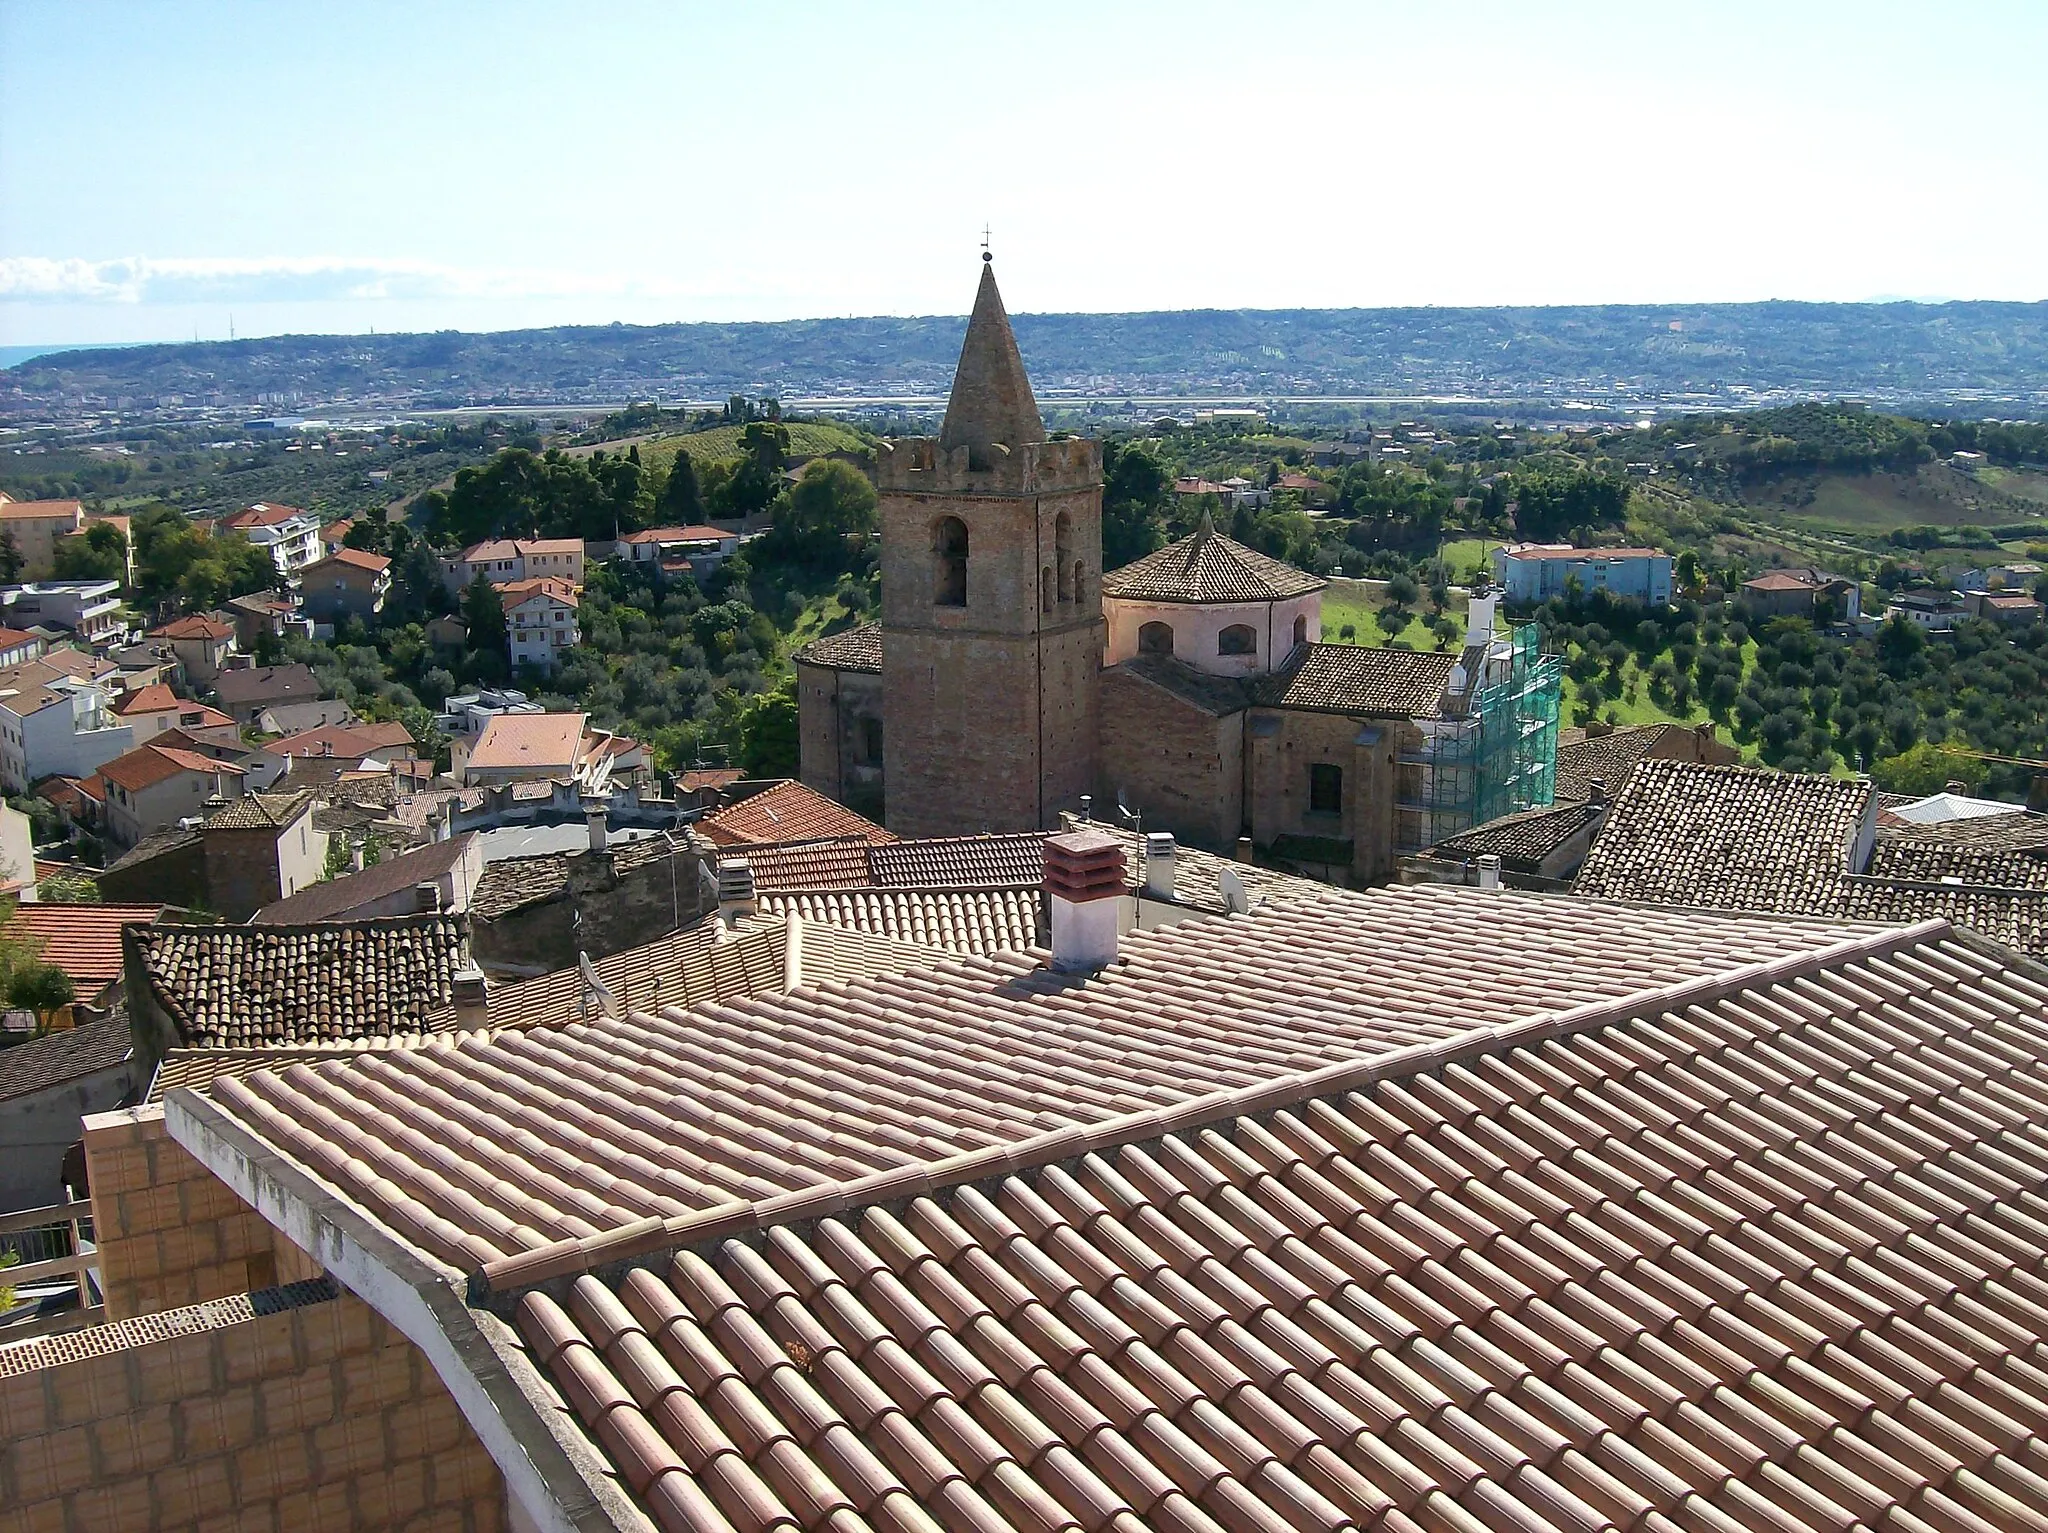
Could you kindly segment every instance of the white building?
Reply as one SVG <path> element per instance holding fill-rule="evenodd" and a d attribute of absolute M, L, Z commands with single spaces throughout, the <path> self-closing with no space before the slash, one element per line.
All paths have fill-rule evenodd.
<path fill-rule="evenodd" d="M 292 506 L 258 502 L 221 520 L 220 527 L 242 533 L 252 543 L 267 550 L 281 573 L 291 575 L 324 555 L 320 524 L 312 513 Z"/>
<path fill-rule="evenodd" d="M 104 763 L 129 752 L 136 742 L 134 729 L 113 716 L 103 683 L 69 674 L 40 660 L 0 672 L 0 784 L 8 794 L 24 794 L 33 783 L 53 774 L 88 777 Z"/>
<path fill-rule="evenodd" d="M 441 732 L 454 740 L 472 740 L 479 735 L 491 719 L 506 714 L 538 714 L 544 711 L 538 704 L 530 701 L 525 693 L 514 689 L 485 689 L 473 694 L 452 695 L 446 698 L 436 722 Z"/>
<path fill-rule="evenodd" d="M 50 580 L 0 587 L 0 618 L 10 627 L 20 629 L 42 627 L 66 630 L 88 645 L 110 642 L 126 634 L 126 625 L 121 615 L 120 584 L 112 580 Z"/>
<path fill-rule="evenodd" d="M 563 650 L 580 642 L 578 621 L 579 598 L 574 587 L 561 580 L 541 579 L 515 582 L 498 588 L 506 615 L 510 658 L 513 667 L 530 666 L 545 672 L 553 672 Z"/>
<path fill-rule="evenodd" d="M 444 579 L 451 592 L 468 586 L 479 573 L 495 586 L 540 579 L 560 580 L 579 590 L 584 582 L 585 549 L 581 539 L 499 539 L 480 543 L 442 561 Z"/>

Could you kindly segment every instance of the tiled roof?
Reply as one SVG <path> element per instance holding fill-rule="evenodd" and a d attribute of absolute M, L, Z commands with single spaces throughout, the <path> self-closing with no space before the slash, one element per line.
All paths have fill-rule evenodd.
<path fill-rule="evenodd" d="M 834 889 L 760 894 L 761 911 L 770 914 L 796 913 L 806 922 L 819 922 L 854 931 L 870 933 L 952 953 L 982 955 L 1041 947 L 1039 914 L 1042 896 L 1037 884 L 1027 888 L 970 890 Z"/>
<path fill-rule="evenodd" d="M 256 502 L 223 518 L 223 525 L 232 529 L 242 529 L 253 526 L 275 526 L 296 518 L 306 517 L 310 514 L 301 508 L 279 503 Z"/>
<path fill-rule="evenodd" d="M 1901 836 L 1881 827 L 1865 872 L 1873 876 L 1935 883 L 1954 879 L 1969 884 L 2006 889 L 2048 889 L 2048 851 L 2011 851 L 1913 836 Z"/>
<path fill-rule="evenodd" d="M 988 887 L 1041 883 L 1044 870 L 1043 834 L 1036 832 L 1009 833 L 905 840 L 876 846 L 870 857 L 874 883 L 881 887 L 951 888 Z"/>
<path fill-rule="evenodd" d="M 99 775 L 130 792 L 138 792 L 170 779 L 183 772 L 195 772 L 207 775 L 221 773 L 240 777 L 244 768 L 181 748 L 163 745 L 146 744 L 101 765 Z"/>
<path fill-rule="evenodd" d="M 0 1101 L 6 1101 L 66 1084 L 93 1073 L 120 1065 L 133 1051 L 127 1017 L 117 1013 L 0 1050 Z"/>
<path fill-rule="evenodd" d="M 1457 654 L 1338 644 L 1315 643 L 1297 647 L 1287 664 L 1255 685 L 1255 700 L 1266 706 L 1321 711 L 1433 718 L 1440 713 L 1451 668 L 1460 661 Z"/>
<path fill-rule="evenodd" d="M 202 839 L 195 829 L 173 828 L 147 835 L 108 867 L 106 871 L 126 870 L 166 854 L 196 845 Z"/>
<path fill-rule="evenodd" d="M 293 758 L 313 758 L 336 757 L 359 759 L 377 752 L 401 748 L 408 750 L 415 748 L 405 725 L 394 721 L 348 725 L 333 724 L 307 729 L 269 742 L 263 748 L 268 754 Z"/>
<path fill-rule="evenodd" d="M 283 1070 L 294 1064 L 313 1064 L 370 1051 L 420 1047 L 440 1037 L 444 1027 L 432 1032 L 396 1034 L 371 1038 L 352 1038 L 323 1043 L 304 1042 L 241 1048 L 174 1047 L 165 1053 L 147 1087 L 145 1101 L 160 1102 L 173 1089 L 203 1089 L 222 1076 L 244 1077 L 262 1070 Z"/>
<path fill-rule="evenodd" d="M 1667 724 L 1652 724 L 1615 729 L 1607 734 L 1560 741 L 1556 749 L 1555 798 L 1561 802 L 1586 800 L 1590 795 L 1592 782 L 1599 781 L 1610 799 L 1619 793 L 1637 765 L 1655 750 L 1668 731 L 1678 726 Z"/>
<path fill-rule="evenodd" d="M 1327 883 L 1247 863 L 1182 844 L 1176 847 L 1174 903 L 1210 913 L 1222 913 L 1228 909 L 1221 891 L 1221 876 L 1227 870 L 1244 886 L 1251 908 L 1304 902 L 1319 903 L 1353 900 L 1355 893 Z M 1136 832 L 1101 821 L 1089 821 L 1086 828 L 1116 837 L 1123 845 L 1128 886 L 1134 890 L 1144 887 L 1146 869 L 1143 837 Z M 1077 828 L 1082 822 L 1070 814 L 1061 816 L 1066 829 Z"/>
<path fill-rule="evenodd" d="M 882 630 L 879 624 L 869 623 L 815 640 L 798 651 L 795 658 L 798 662 L 836 669 L 879 674 L 882 668 L 883 649 Z"/>
<path fill-rule="evenodd" d="M 1525 543 L 1505 546 L 1499 551 L 1506 557 L 1520 561 L 1541 560 L 1601 560 L 1658 558 L 1669 557 L 1661 550 L 1646 548 L 1581 548 L 1569 545 L 1557 545 Z"/>
<path fill-rule="evenodd" d="M 167 684 L 155 683 L 124 694 L 115 701 L 111 711 L 119 716 L 126 717 L 136 714 L 161 712 L 178 708 L 182 704 Z"/>
<path fill-rule="evenodd" d="M 464 855 L 473 840 L 473 833 L 466 833 L 385 859 L 364 869 L 312 885 L 256 911 L 250 922 L 257 925 L 285 925 L 332 920 L 373 901 L 384 899 L 421 883 L 439 882 Z"/>
<path fill-rule="evenodd" d="M 1206 673 L 1170 656 L 1140 654 L 1123 661 L 1117 669 L 1140 678 L 1219 718 L 1242 710 L 1251 701 L 1252 689 L 1243 681 Z"/>
<path fill-rule="evenodd" d="M 461 961 L 463 926 L 455 916 L 398 916 L 348 923 L 253 927 L 166 925 L 143 928 L 132 934 L 156 999 L 172 1019 L 184 1044 L 204 1047 L 233 1047 L 385 1036 L 429 1030 L 428 1018 L 452 1005 L 452 974 Z"/>
<path fill-rule="evenodd" d="M 387 557 L 364 550 L 344 547 L 314 563 L 322 564 L 334 561 L 376 573 L 389 569 L 392 561 Z"/>
<path fill-rule="evenodd" d="M 467 761 L 470 769 L 571 769 L 580 756 L 587 716 L 581 713 L 543 713 L 535 714 L 499 714 L 488 719 Z"/>
<path fill-rule="evenodd" d="M 29 903 L 17 905 L 4 926 L 10 937 L 29 937 L 40 943 L 40 960 L 61 969 L 74 980 L 82 998 L 90 1000 L 99 990 L 121 977 L 123 969 L 122 927 L 156 920 L 164 908 L 161 904 Z"/>
<path fill-rule="evenodd" d="M 839 840 L 737 849 L 734 854 L 748 861 L 757 890 L 804 888 L 808 889 L 872 887 L 875 883 L 871 855 L 873 844 L 862 838 L 844 838 Z"/>
<path fill-rule="evenodd" d="M 1007 1147 L 919 1184 L 905 1178 L 762 1211 L 743 1239 L 707 1224 L 676 1255 L 510 1298 L 520 1333 L 584 1430 L 667 1533 L 850 1529 L 1457 1533 L 1700 1533 L 2038 1528 L 2040 1444 L 2048 1435 L 2040 1224 L 2048 986 L 1956 941 L 1890 935 L 1668 1006 L 1650 998 L 1212 1098 L 1192 1109 Z"/>
<path fill-rule="evenodd" d="M 0 519 L 15 520 L 35 520 L 66 517 L 77 518 L 81 512 L 81 503 L 76 500 L 61 500 L 0 501 Z"/>
<path fill-rule="evenodd" d="M 580 602 L 575 586 L 567 580 L 553 577 L 541 577 L 506 583 L 496 587 L 503 608 L 509 612 L 535 597 L 544 597 L 569 607 L 580 607 Z"/>
<path fill-rule="evenodd" d="M 1460 860 L 1489 855 L 1499 855 L 1504 862 L 1529 871 L 1600 817 L 1605 810 L 1582 802 L 1534 808 L 1500 818 L 1439 842 L 1431 853 Z"/>
<path fill-rule="evenodd" d="M 279 793 L 248 793 L 206 821 L 207 828 L 224 829 L 282 829 L 294 823 L 314 802 L 315 794 L 310 790 Z"/>
<path fill-rule="evenodd" d="M 1844 879 L 1837 907 L 1846 918 L 1901 925 L 1937 916 L 2019 952 L 2048 958 L 2048 889 L 1980 886 L 1856 876 Z"/>
<path fill-rule="evenodd" d="M 318 680 L 307 666 L 297 663 L 269 667 L 249 668 L 222 672 L 212 684 L 217 697 L 229 706 L 316 699 L 322 694 Z"/>
<path fill-rule="evenodd" d="M 856 837 L 879 843 L 894 840 L 890 833 L 798 781 L 786 780 L 737 801 L 697 821 L 695 828 L 710 841 L 722 847 Z"/>
<path fill-rule="evenodd" d="M 1923 825 L 1900 823 L 1889 825 L 1884 830 L 1885 838 L 1897 842 L 1912 840 L 1986 850 L 2023 850 L 2048 848 L 2048 814 L 2025 813 L 1945 821 Z"/>
<path fill-rule="evenodd" d="M 918 972 L 680 1011 L 594 1022 L 217 1083 L 213 1100 L 431 1256 L 460 1269 L 558 1241 L 941 1159 L 1074 1124 L 1095 1123 L 1487 1026 L 1812 951 L 1853 933 L 1828 923 L 1664 911 L 1502 892 L 1417 887 L 1353 895 L 1341 903 L 1280 905 L 1237 918 L 1198 918 L 1124 938 L 1119 962 L 1091 978 L 1055 976 L 1019 956 L 951 959 Z M 1464 941 L 1454 966 L 1416 962 L 1446 935 L 1483 929 L 1484 941 Z M 383 1146 L 371 1162 L 358 1159 L 361 1145 Z"/>
<path fill-rule="evenodd" d="M 677 791 L 688 793 L 699 791 L 706 788 L 721 789 L 744 779 L 745 774 L 740 768 L 724 767 L 699 768 L 688 769 L 677 776 Z"/>
<path fill-rule="evenodd" d="M 1167 603 L 1215 603 L 1264 602 L 1292 597 L 1323 589 L 1328 582 L 1216 533 L 1205 517 L 1201 527 L 1193 534 L 1104 575 L 1101 588 L 1104 598 Z"/>
<path fill-rule="evenodd" d="M 1841 877 L 1850 871 L 1849 852 L 1872 805 L 1872 787 L 1864 782 L 1743 767 L 1651 760 L 1641 762 L 1616 797 L 1574 885 L 1578 894 L 1703 907 L 1799 912 L 1830 909 Z"/>
<path fill-rule="evenodd" d="M 570 866 L 567 852 L 503 858 L 488 862 L 470 899 L 469 914 L 476 920 L 493 920 L 534 903 L 555 898 L 569 888 Z"/>

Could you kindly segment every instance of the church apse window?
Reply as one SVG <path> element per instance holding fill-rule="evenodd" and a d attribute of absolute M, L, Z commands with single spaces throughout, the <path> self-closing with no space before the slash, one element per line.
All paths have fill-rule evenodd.
<path fill-rule="evenodd" d="M 1056 568 L 1058 572 L 1058 598 L 1063 604 L 1079 600 L 1078 582 L 1079 566 L 1073 557 L 1073 523 L 1070 515 L 1062 510 L 1057 516 L 1055 522 Z"/>
<path fill-rule="evenodd" d="M 1307 643 L 1307 633 L 1308 629 L 1307 618 L 1305 614 L 1295 617 L 1293 631 L 1293 643 L 1297 646 Z"/>
<path fill-rule="evenodd" d="M 1223 656 L 1252 655 L 1257 653 L 1256 632 L 1250 625 L 1234 624 L 1222 629 L 1218 637 L 1218 654 Z"/>
<path fill-rule="evenodd" d="M 865 764 L 879 766 L 883 761 L 883 719 L 868 715 L 860 720 L 860 737 L 862 758 Z"/>
<path fill-rule="evenodd" d="M 967 603 L 967 572 L 969 549 L 968 527 L 959 518 L 948 516 L 939 519 L 934 528 L 934 604 L 941 606 L 965 607 Z"/>
<path fill-rule="evenodd" d="M 1138 632 L 1138 652 L 1142 654 L 1171 655 L 1174 649 L 1174 635 L 1171 627 L 1168 623 L 1154 621 L 1143 624 Z"/>
<path fill-rule="evenodd" d="M 1327 763 L 1314 763 L 1309 766 L 1309 813 L 1334 815 L 1342 813 L 1343 772 L 1339 766 Z"/>

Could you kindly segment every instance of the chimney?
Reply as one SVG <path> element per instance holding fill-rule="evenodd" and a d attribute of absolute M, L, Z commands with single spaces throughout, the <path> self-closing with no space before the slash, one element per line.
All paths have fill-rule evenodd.
<path fill-rule="evenodd" d="M 1169 901 L 1174 900 L 1177 862 L 1175 839 L 1171 833 L 1154 832 L 1146 834 L 1144 890 L 1148 898 Z"/>
<path fill-rule="evenodd" d="M 758 904 L 751 866 L 743 857 L 719 862 L 718 871 L 719 911 L 728 927 L 742 916 L 758 914 Z"/>
<path fill-rule="evenodd" d="M 365 862 L 364 843 L 356 842 L 351 845 L 350 852 L 350 867 L 352 872 L 360 872 L 364 870 Z"/>
<path fill-rule="evenodd" d="M 1092 795 L 1082 793 L 1079 800 L 1080 805 L 1079 820 L 1084 823 L 1092 821 Z"/>
<path fill-rule="evenodd" d="M 585 801 L 583 808 L 587 826 L 589 851 L 601 852 L 606 849 L 608 841 L 608 812 L 606 804 L 601 800 Z"/>
<path fill-rule="evenodd" d="M 1240 863 L 1249 864 L 1254 861 L 1252 838 L 1248 835 L 1241 835 L 1237 840 L 1235 848 L 1234 860 Z"/>
<path fill-rule="evenodd" d="M 1607 794 L 1604 779 L 1596 777 L 1589 780 L 1588 785 L 1588 801 L 1591 806 L 1604 806 L 1607 801 Z"/>
<path fill-rule="evenodd" d="M 1120 841 L 1100 830 L 1078 830 L 1046 839 L 1044 855 L 1044 888 L 1050 908 L 1052 967 L 1059 972 L 1081 972 L 1099 969 L 1116 959 L 1121 899 L 1124 893 L 1124 856 Z"/>
<path fill-rule="evenodd" d="M 482 970 L 472 962 L 455 971 L 451 980 L 458 1028 L 466 1032 L 480 1031 L 488 1026 L 488 983 Z"/>
<path fill-rule="evenodd" d="M 414 884 L 415 912 L 421 914 L 431 914 L 438 913 L 440 906 L 440 893 L 437 885 L 431 881 Z"/>
<path fill-rule="evenodd" d="M 1950 780 L 1945 783 L 1944 792 L 1957 796 L 1967 796 L 1969 790 L 1967 784 L 1958 780 Z"/>
<path fill-rule="evenodd" d="M 1478 873 L 1478 887 L 1484 890 L 1498 890 L 1501 886 L 1501 859 L 1498 854 L 1488 853 L 1482 855 L 1477 859 Z"/>

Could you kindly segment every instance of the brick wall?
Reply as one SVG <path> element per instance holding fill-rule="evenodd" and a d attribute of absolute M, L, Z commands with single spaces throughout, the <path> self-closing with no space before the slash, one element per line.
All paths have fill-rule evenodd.
<path fill-rule="evenodd" d="M 1346 839 L 1352 842 L 1351 882 L 1360 888 L 1386 880 L 1392 874 L 1395 836 L 1397 750 L 1421 742 L 1412 721 L 1297 711 L 1254 711 L 1248 777 L 1253 838 L 1261 848 L 1270 847 L 1278 836 L 1292 834 Z M 1342 770 L 1342 814 L 1314 814 L 1309 809 L 1310 766 L 1322 761 Z M 1260 719 L 1266 720 L 1271 733 L 1261 733 Z"/>
<path fill-rule="evenodd" d="M 503 1480 L 422 1355 L 366 1305 L 323 1280 L 238 1297 L 34 1342 L 0 1353 L 0 1533 L 98 1533 L 102 1530 L 259 1530 L 263 1533 L 346 1533 L 350 1530 L 403 1529 L 410 1533 L 494 1533 L 508 1521 Z"/>
<path fill-rule="evenodd" d="M 317 1276 L 318 1267 L 168 1136 L 161 1107 L 144 1107 L 87 1118 L 84 1140 L 108 1318 L 127 1319 Z"/>
<path fill-rule="evenodd" d="M 800 722 L 801 780 L 807 785 L 879 823 L 884 817 L 884 780 L 881 760 L 868 760 L 865 721 L 884 718 L 881 675 L 874 673 L 847 671 L 799 663 L 797 667 Z"/>
<path fill-rule="evenodd" d="M 1189 845 L 1222 852 L 1232 851 L 1242 825 L 1242 745 L 1245 721 L 1241 712 L 1219 717 L 1126 670 L 1112 668 L 1102 675 L 1102 765 L 1099 803 L 1112 805 L 1119 790 L 1142 815 L 1145 830 L 1169 831 Z"/>

